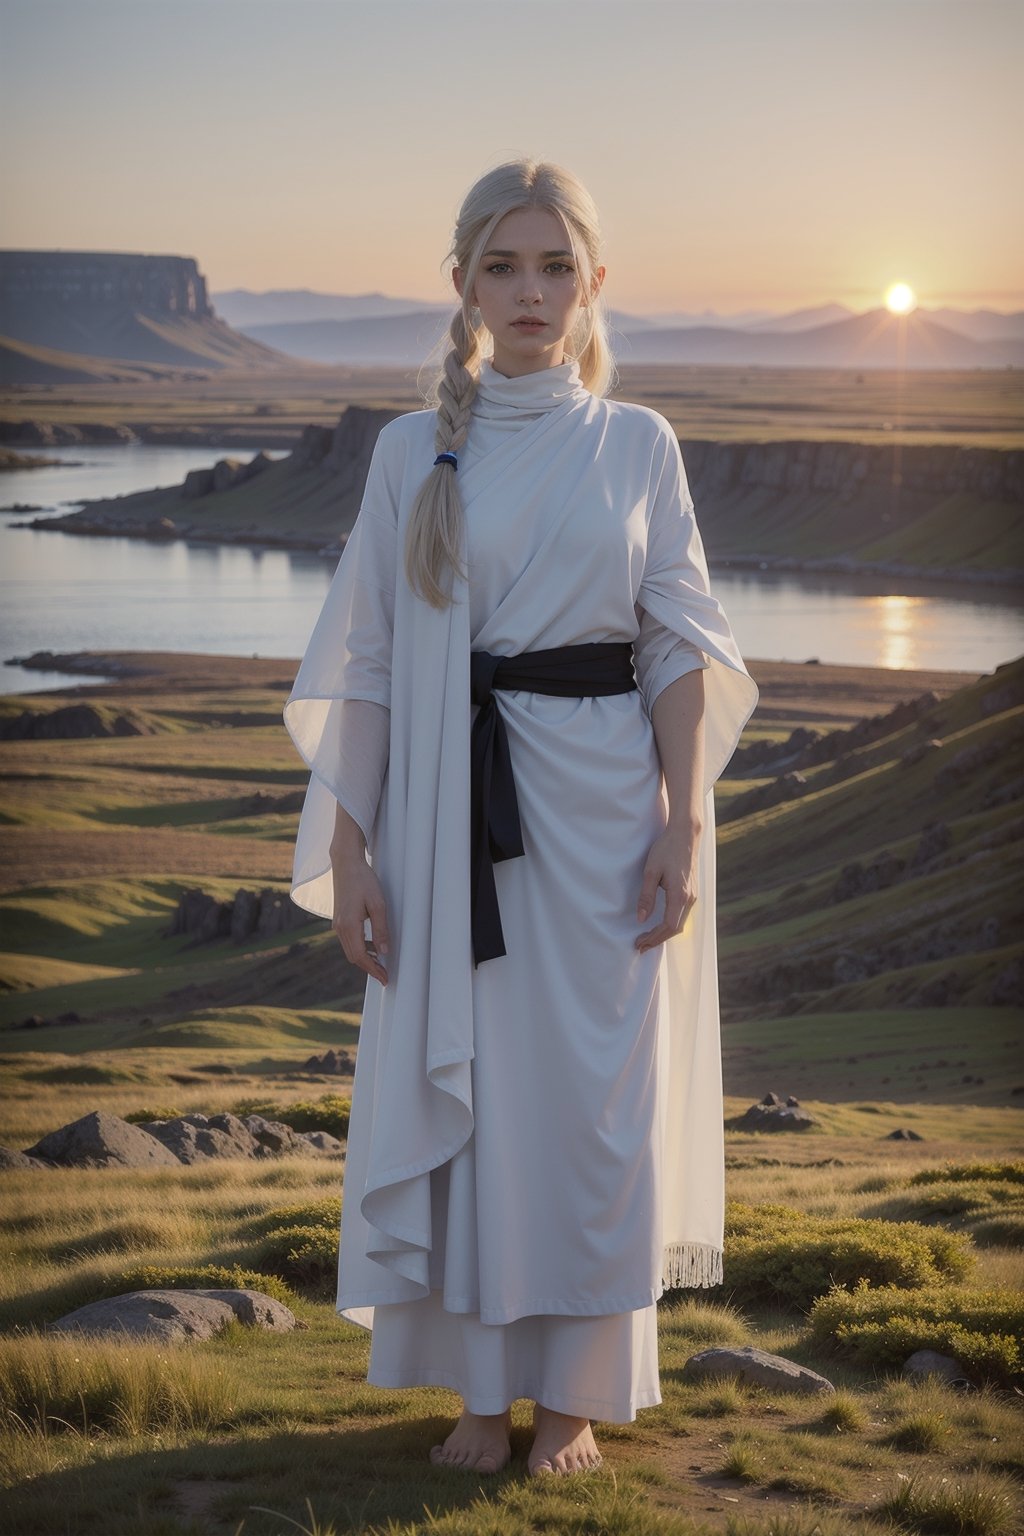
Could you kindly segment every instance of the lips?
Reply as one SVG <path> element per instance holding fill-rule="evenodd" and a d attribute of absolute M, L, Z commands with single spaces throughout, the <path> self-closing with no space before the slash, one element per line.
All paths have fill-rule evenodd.
<path fill-rule="evenodd" d="M 525 330 L 538 330 L 546 327 L 546 322 L 540 321 L 530 321 L 520 320 L 512 324 L 517 328 Z"/>

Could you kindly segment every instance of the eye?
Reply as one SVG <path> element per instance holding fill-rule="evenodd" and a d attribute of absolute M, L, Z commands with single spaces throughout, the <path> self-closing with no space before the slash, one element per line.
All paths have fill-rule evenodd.
<path fill-rule="evenodd" d="M 506 267 L 510 264 L 503 262 L 499 262 L 491 265 L 486 269 L 490 272 L 496 272 L 501 267 Z"/>

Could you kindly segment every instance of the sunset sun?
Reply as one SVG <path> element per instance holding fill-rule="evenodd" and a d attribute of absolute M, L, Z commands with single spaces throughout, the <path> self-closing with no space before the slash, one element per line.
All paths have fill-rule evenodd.
<path fill-rule="evenodd" d="M 903 282 L 898 282 L 891 285 L 886 292 L 885 299 L 886 306 L 892 313 L 900 315 L 909 313 L 916 305 L 916 297 L 909 285 Z"/>

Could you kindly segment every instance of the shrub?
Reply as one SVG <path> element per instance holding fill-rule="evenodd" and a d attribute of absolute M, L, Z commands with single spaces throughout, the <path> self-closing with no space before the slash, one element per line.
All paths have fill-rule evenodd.
<path fill-rule="evenodd" d="M 254 1270 L 243 1269 L 237 1265 L 230 1267 L 206 1264 L 189 1266 L 138 1265 L 107 1278 L 100 1288 L 99 1297 L 119 1295 L 138 1290 L 213 1288 L 257 1290 L 288 1305 L 295 1300 L 295 1294 L 280 1278 Z"/>
<path fill-rule="evenodd" d="M 232 1112 L 241 1118 L 254 1114 L 286 1124 L 298 1132 L 324 1131 L 340 1139 L 347 1138 L 351 1103 L 350 1097 L 335 1093 L 325 1093 L 316 1100 L 279 1104 L 272 1101 L 253 1099 L 242 1099 L 233 1106 Z"/>
<path fill-rule="evenodd" d="M 337 1231 L 320 1225 L 294 1226 L 276 1228 L 268 1233 L 257 1251 L 257 1263 L 299 1287 L 319 1291 L 336 1280 L 339 1252 L 339 1236 Z"/>
<path fill-rule="evenodd" d="M 160 1107 L 145 1107 L 141 1109 L 128 1112 L 121 1117 L 128 1123 L 137 1124 L 149 1121 L 172 1119 L 180 1117 L 184 1112 L 176 1106 L 164 1106 Z"/>
<path fill-rule="evenodd" d="M 912 1185 L 939 1182 L 963 1181 L 970 1182 L 981 1180 L 1024 1184 L 1024 1160 L 996 1163 L 986 1163 L 948 1164 L 943 1167 L 920 1169 L 906 1181 Z"/>
<path fill-rule="evenodd" d="M 727 1203 L 723 1265 L 725 1281 L 736 1298 L 755 1303 L 783 1304 L 804 1311 L 833 1285 L 863 1281 L 909 1289 L 932 1285 L 944 1279 L 962 1279 L 975 1263 L 969 1236 L 911 1223 L 852 1217 L 830 1218 L 811 1216 L 781 1204 L 756 1205 L 733 1201 Z"/>
<path fill-rule="evenodd" d="M 974 1290 L 939 1284 L 908 1294 L 897 1286 L 872 1287 L 862 1280 L 852 1292 L 838 1285 L 816 1300 L 809 1313 L 809 1331 L 812 1341 L 856 1358 L 863 1365 L 883 1369 L 900 1369 L 908 1356 L 918 1349 L 929 1348 L 954 1356 L 972 1381 L 1007 1386 L 1024 1383 L 1024 1297 L 1009 1287 Z"/>
<path fill-rule="evenodd" d="M 326 1228 L 337 1238 L 340 1227 L 341 1195 L 331 1195 L 313 1201 L 285 1207 L 276 1207 L 251 1218 L 246 1224 L 246 1230 L 254 1237 L 265 1236 L 276 1229 L 288 1226 L 309 1226 Z"/>
<path fill-rule="evenodd" d="M 968 1232 L 979 1246 L 998 1245 L 1020 1247 L 1024 1238 L 1024 1189 L 1017 1175 L 1023 1164 L 965 1164 L 922 1170 L 875 1208 L 875 1214 L 890 1220 L 917 1220 L 945 1225 L 954 1229 Z"/>

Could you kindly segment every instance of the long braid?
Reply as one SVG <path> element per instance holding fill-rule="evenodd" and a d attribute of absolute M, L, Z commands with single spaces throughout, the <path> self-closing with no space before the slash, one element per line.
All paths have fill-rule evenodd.
<path fill-rule="evenodd" d="M 421 580 L 420 595 L 435 607 L 446 607 L 450 599 L 450 581 L 454 571 L 466 578 L 461 553 L 463 513 L 455 466 L 446 461 L 433 466 L 418 495 L 411 514 L 405 549 L 406 578 L 417 591 L 416 578 Z M 479 365 L 481 351 L 477 332 L 466 324 L 462 306 L 454 314 L 449 330 L 452 346 L 446 354 L 434 391 L 437 403 L 434 454 L 450 452 L 457 454 L 467 439 L 478 375 L 467 365 Z"/>

